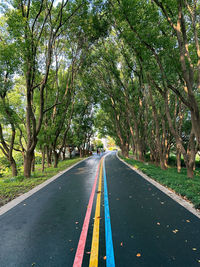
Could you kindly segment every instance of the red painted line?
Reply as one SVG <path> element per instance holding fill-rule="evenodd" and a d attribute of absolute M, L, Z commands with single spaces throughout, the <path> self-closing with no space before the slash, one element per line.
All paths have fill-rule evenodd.
<path fill-rule="evenodd" d="M 83 225 L 82 230 L 79 241 L 73 265 L 73 267 L 81 267 L 82 265 L 83 258 L 86 241 L 89 224 L 93 202 L 95 193 L 96 186 L 98 178 L 99 169 L 100 163 L 99 163 L 95 179 L 94 183 L 90 197 L 86 213 Z"/>

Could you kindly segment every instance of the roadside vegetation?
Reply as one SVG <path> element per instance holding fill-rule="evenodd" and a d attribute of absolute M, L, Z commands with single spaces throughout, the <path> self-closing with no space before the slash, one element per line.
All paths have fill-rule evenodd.
<path fill-rule="evenodd" d="M 193 203 L 193 204 L 196 209 L 200 209 L 200 170 L 199 166 L 197 167 L 195 171 L 194 178 L 189 180 L 187 176 L 187 172 L 186 168 L 182 168 L 180 173 L 177 173 L 177 171 L 175 165 L 175 157 L 172 156 L 170 159 L 171 165 L 167 167 L 169 168 L 167 170 L 163 170 L 158 166 L 149 161 L 143 162 L 133 159 L 133 157 L 127 158 L 120 155 L 120 156 L 123 160 L 137 169 L 140 170 L 147 175 L 156 181 L 170 189 L 174 191 L 179 195 Z M 196 163 L 199 164 L 199 162 Z"/>

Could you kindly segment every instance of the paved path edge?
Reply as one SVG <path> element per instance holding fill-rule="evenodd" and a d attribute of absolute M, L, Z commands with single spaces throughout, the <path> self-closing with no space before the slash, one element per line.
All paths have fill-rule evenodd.
<path fill-rule="evenodd" d="M 20 203 L 38 191 L 43 188 L 47 185 L 51 183 L 53 181 L 57 179 L 63 174 L 71 169 L 82 162 L 86 160 L 91 157 L 88 157 L 76 163 L 64 170 L 59 172 L 59 173 L 50 178 L 44 182 L 38 185 L 29 191 L 12 200 L 4 205 L 0 208 L 0 216 L 2 215 Z"/>
<path fill-rule="evenodd" d="M 155 186 L 160 190 L 171 198 L 185 208 L 196 216 L 200 219 L 200 211 L 196 210 L 193 206 L 194 205 L 184 199 L 179 195 L 172 191 L 166 187 L 157 182 L 151 178 L 149 177 L 141 171 L 137 169 L 133 166 L 129 164 L 119 157 L 118 153 L 116 153 L 117 158 L 126 165 L 130 168 L 136 172 L 143 178 Z"/>

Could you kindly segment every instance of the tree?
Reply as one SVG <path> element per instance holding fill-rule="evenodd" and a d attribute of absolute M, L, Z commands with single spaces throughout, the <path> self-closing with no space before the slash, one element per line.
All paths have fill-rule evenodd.
<path fill-rule="evenodd" d="M 53 50 L 56 40 L 75 14 L 84 4 L 79 1 L 68 3 L 68 1 L 63 1 L 56 6 L 54 6 L 54 0 L 49 1 L 16 1 L 12 2 L 13 9 L 10 9 L 7 13 L 9 29 L 10 33 L 15 41 L 15 44 L 19 50 L 22 63 L 22 70 L 26 79 L 26 128 L 27 142 L 25 150 L 24 163 L 24 177 L 30 177 L 31 171 L 31 166 L 34 156 L 34 152 L 37 142 L 39 133 L 41 129 L 44 115 L 45 114 L 44 105 L 45 100 L 44 93 L 47 84 L 52 61 Z M 35 106 L 35 95 L 39 93 L 39 102 L 37 108 Z"/>
<path fill-rule="evenodd" d="M 12 43 L 10 36 L 5 29 L 6 21 L 4 15 L 0 19 L 0 26 L 2 30 L 0 37 L 0 97 L 0 148 L 3 153 L 9 161 L 12 169 L 12 175 L 15 176 L 17 175 L 17 168 L 15 160 L 13 156 L 13 152 L 16 134 L 16 124 L 18 120 L 15 110 L 16 105 L 12 102 L 10 103 L 8 95 L 11 90 L 12 90 L 13 86 L 13 77 L 16 70 L 19 65 L 18 54 L 15 44 Z"/>

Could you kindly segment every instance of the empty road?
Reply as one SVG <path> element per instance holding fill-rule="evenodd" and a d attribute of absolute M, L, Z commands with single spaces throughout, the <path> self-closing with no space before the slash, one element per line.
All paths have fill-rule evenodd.
<path fill-rule="evenodd" d="M 115 153 L 109 153 L 100 156 L 95 155 L 77 165 L 43 188 L 16 206 L 0 216 L 0 267 L 23 267 L 34 266 L 40 267 L 101 266 L 114 266 L 125 267 L 144 266 L 149 267 L 166 266 L 187 267 L 200 266 L 200 219 L 170 198 L 127 166 L 118 160 Z"/>

